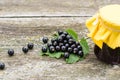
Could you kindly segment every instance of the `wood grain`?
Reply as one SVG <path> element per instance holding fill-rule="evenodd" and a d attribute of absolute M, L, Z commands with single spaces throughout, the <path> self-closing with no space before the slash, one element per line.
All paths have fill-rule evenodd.
<path fill-rule="evenodd" d="M 11 0 L 13 1 L 9 0 L 0 0 L 0 17 L 25 17 L 25 16 L 29 17 L 33 17 L 37 16 L 35 17 L 48 16 L 92 16 L 98 9 L 100 7 L 110 4 L 119 4 L 120 2 L 119 0 L 100 0 L 102 1 L 98 0 Z"/>

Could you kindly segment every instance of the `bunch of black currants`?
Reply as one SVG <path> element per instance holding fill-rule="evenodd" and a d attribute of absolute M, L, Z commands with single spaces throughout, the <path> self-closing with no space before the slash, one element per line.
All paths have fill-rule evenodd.
<path fill-rule="evenodd" d="M 64 58 L 69 58 L 70 54 L 75 54 L 81 57 L 85 56 L 84 55 L 83 52 L 82 47 L 79 42 L 75 41 L 71 35 L 70 35 L 65 31 L 63 31 L 59 30 L 58 33 L 59 36 L 56 38 L 51 39 L 50 43 L 48 43 L 48 38 L 47 37 L 43 37 L 42 41 L 43 41 L 44 44 L 47 44 L 47 46 L 43 46 L 42 48 L 42 52 L 45 53 L 48 51 L 51 53 L 58 52 L 64 52 Z"/>

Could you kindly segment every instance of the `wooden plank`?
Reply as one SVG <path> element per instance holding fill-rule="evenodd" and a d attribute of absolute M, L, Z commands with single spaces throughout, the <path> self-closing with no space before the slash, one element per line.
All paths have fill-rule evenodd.
<path fill-rule="evenodd" d="M 7 0 L 0 0 L 0 17 L 15 17 L 22 16 L 20 17 L 29 16 L 27 17 L 31 16 L 35 17 L 34 16 L 40 17 L 41 16 L 90 16 L 94 14 L 98 9 L 99 7 L 109 4 L 114 4 L 112 3 L 120 4 L 120 0 L 100 0 L 102 1 L 98 0 L 46 0 L 48 1 L 44 0 L 11 0 L 13 1 Z"/>
<path fill-rule="evenodd" d="M 27 36 L 27 34 L 30 35 L 35 35 L 39 33 L 39 35 L 44 35 L 40 33 L 43 31 L 48 31 L 47 33 L 55 31 L 53 30 L 64 29 L 71 28 L 75 29 L 78 33 L 80 29 L 85 29 L 85 23 L 86 19 L 90 18 L 88 17 L 83 17 L 73 18 L 75 17 L 64 18 L 60 17 L 62 18 L 0 18 L 0 34 L 6 34 L 11 35 L 9 34 L 13 35 L 11 34 L 18 35 L 16 34 L 20 35 L 23 35 L 23 33 L 26 33 Z M 29 34 L 32 33 L 34 34 Z"/>

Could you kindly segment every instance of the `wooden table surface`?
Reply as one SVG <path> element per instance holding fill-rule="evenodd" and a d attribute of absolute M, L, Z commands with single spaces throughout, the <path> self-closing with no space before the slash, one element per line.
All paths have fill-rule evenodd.
<path fill-rule="evenodd" d="M 119 66 L 113 66 L 105 64 L 97 60 L 95 56 L 92 51 L 92 47 L 91 48 L 91 52 L 87 59 L 86 59 L 75 64 L 66 64 L 64 60 L 57 60 L 52 58 L 46 57 L 42 57 L 37 54 L 40 52 L 41 45 L 41 41 L 40 40 L 42 36 L 48 36 L 55 31 L 59 29 L 64 29 L 71 28 L 75 30 L 79 35 L 79 37 L 81 37 L 86 36 L 87 30 L 85 26 L 85 21 L 97 12 L 99 8 L 109 4 L 120 4 L 120 0 L 0 0 L 0 61 L 5 62 L 6 66 L 5 70 L 1 71 L 0 72 L 0 80 L 53 80 L 120 80 L 120 70 Z M 29 52 L 26 56 L 22 53 L 21 48 L 27 44 L 28 42 L 32 42 L 36 45 L 35 46 L 34 50 Z M 7 50 L 12 47 L 15 51 L 15 56 L 11 57 L 10 58 L 7 54 Z M 89 43 L 90 46 L 94 45 Z"/>

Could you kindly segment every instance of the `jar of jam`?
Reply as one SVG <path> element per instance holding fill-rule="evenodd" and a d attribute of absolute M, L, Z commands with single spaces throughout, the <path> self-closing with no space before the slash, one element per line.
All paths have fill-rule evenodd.
<path fill-rule="evenodd" d="M 120 62 L 120 5 L 115 4 L 113 5 L 108 5 L 99 9 L 97 13 L 91 18 L 86 21 L 86 25 L 90 33 L 87 35 L 92 39 L 95 44 L 94 48 L 94 52 L 97 58 L 100 60 L 109 64 L 119 64 Z"/>

